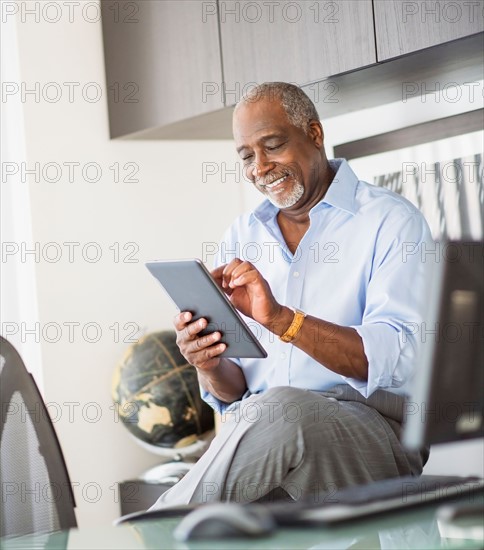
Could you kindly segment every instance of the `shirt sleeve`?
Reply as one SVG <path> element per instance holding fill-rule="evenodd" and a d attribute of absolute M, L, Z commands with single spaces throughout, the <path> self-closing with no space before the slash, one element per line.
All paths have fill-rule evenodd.
<path fill-rule="evenodd" d="M 435 245 L 424 217 L 420 213 L 416 212 L 402 217 L 392 224 L 388 223 L 382 226 L 376 243 L 371 275 L 367 288 L 365 307 L 361 324 L 353 327 L 361 337 L 368 362 L 368 380 L 364 381 L 347 377 L 343 377 L 347 383 L 360 392 L 365 397 L 369 397 L 377 388 L 398 388 L 410 379 L 417 356 L 419 344 L 419 330 L 425 315 L 425 305 L 424 292 L 427 281 L 427 274 L 435 261 Z"/>
<path fill-rule="evenodd" d="M 232 403 L 225 403 L 218 399 L 210 393 L 205 390 L 200 386 L 201 396 L 204 401 L 209 405 L 218 413 L 222 415 L 226 413 L 229 408 L 234 404 Z M 248 398 L 252 394 L 248 389 L 240 399 L 241 400 Z"/>

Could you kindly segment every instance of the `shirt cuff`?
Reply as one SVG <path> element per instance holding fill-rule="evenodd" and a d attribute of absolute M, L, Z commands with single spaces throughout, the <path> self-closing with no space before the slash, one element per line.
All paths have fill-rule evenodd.
<path fill-rule="evenodd" d="M 224 415 L 230 407 L 242 400 L 248 398 L 251 394 L 250 390 L 246 390 L 240 399 L 232 403 L 226 403 L 220 400 L 205 390 L 200 386 L 200 390 L 202 399 L 215 410 L 218 414 Z"/>
<path fill-rule="evenodd" d="M 403 380 L 399 381 L 394 375 L 401 351 L 401 340 L 398 330 L 384 323 L 374 323 L 357 326 L 352 326 L 362 338 L 365 353 L 368 363 L 368 376 L 367 381 L 357 379 L 349 377 L 342 377 L 348 384 L 358 391 L 363 397 L 367 398 L 375 391 L 380 388 L 387 388 L 400 386 Z"/>

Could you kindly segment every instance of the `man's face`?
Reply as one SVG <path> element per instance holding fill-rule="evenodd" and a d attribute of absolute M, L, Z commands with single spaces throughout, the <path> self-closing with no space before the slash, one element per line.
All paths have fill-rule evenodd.
<path fill-rule="evenodd" d="M 274 205 L 282 209 L 299 208 L 306 198 L 313 193 L 319 174 L 318 166 L 321 161 L 321 142 L 290 123 L 284 109 L 278 100 L 266 98 L 241 105 L 235 114 L 233 128 L 237 151 L 243 161 L 245 175 Z"/>

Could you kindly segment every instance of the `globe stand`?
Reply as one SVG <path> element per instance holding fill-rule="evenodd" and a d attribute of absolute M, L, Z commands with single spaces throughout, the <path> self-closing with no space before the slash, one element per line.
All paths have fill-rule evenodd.
<path fill-rule="evenodd" d="M 154 483 L 172 486 L 182 479 L 190 470 L 197 461 L 184 461 L 181 456 L 179 460 L 175 460 L 157 465 L 148 469 L 139 476 L 139 479 L 147 483 Z"/>
<path fill-rule="evenodd" d="M 164 458 L 162 462 L 139 475 L 137 479 L 128 480 L 120 483 L 120 495 L 121 515 L 147 509 L 156 501 L 159 496 L 180 481 L 190 470 L 208 447 L 215 434 L 213 429 L 199 436 L 191 445 L 177 448 L 160 447 L 143 441 L 129 434 L 139 445 L 148 451 Z"/>
<path fill-rule="evenodd" d="M 209 430 L 204 433 L 193 438 L 192 442 L 183 446 L 168 447 L 164 447 L 152 444 L 142 440 L 129 433 L 129 436 L 139 445 L 148 451 L 157 455 L 165 458 L 165 462 L 172 460 L 177 461 L 187 458 L 198 460 L 207 449 L 215 434 L 214 430 Z"/>

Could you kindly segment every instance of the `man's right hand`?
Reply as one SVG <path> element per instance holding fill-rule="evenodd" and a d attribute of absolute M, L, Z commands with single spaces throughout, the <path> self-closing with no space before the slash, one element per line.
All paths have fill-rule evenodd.
<path fill-rule="evenodd" d="M 247 388 L 246 380 L 241 368 L 231 360 L 218 357 L 226 348 L 226 344 L 220 342 L 222 335 L 218 331 L 202 336 L 198 336 L 207 326 L 207 320 L 202 318 L 192 323 L 192 314 L 188 312 L 182 312 L 173 318 L 177 336 L 177 343 L 182 354 L 188 363 L 196 367 L 199 381 L 203 388 L 223 402 L 231 403 L 241 398 Z"/>
<path fill-rule="evenodd" d="M 198 336 L 207 326 L 207 320 L 202 318 L 192 323 L 192 314 L 189 312 L 182 312 L 174 317 L 174 324 L 177 335 L 177 343 L 183 356 L 190 364 L 203 371 L 209 371 L 214 369 L 219 366 L 220 360 L 219 356 L 226 348 L 226 344 L 219 342 L 222 336 L 220 332 L 214 332 L 208 335 Z"/>

